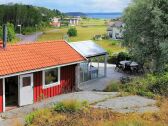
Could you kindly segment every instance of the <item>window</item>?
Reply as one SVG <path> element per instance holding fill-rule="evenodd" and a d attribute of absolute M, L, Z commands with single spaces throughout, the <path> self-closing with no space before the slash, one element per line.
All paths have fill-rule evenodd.
<path fill-rule="evenodd" d="M 30 86 L 31 84 L 31 77 L 23 77 L 23 87 Z"/>
<path fill-rule="evenodd" d="M 43 71 L 43 88 L 48 88 L 53 86 L 61 84 L 60 83 L 60 68 L 53 68 L 55 69 L 50 69 Z"/>

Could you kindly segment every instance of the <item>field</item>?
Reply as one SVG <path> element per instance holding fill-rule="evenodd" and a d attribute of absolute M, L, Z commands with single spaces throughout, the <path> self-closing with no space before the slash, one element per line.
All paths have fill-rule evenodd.
<path fill-rule="evenodd" d="M 95 19 L 87 18 L 89 19 L 85 19 L 80 22 L 80 25 L 83 26 L 105 26 L 106 24 L 106 20 L 100 19 Z"/>
<path fill-rule="evenodd" d="M 66 38 L 66 33 L 67 35 L 68 28 L 64 28 L 56 29 L 52 31 L 48 32 L 44 32 L 44 34 L 37 40 L 41 42 L 43 42 L 41 41 L 57 40 L 65 39 L 69 42 L 73 42 L 80 41 L 89 40 L 93 39 L 94 35 L 100 35 L 108 33 L 106 31 L 107 26 L 103 25 L 105 22 L 104 20 L 100 20 L 94 21 L 97 19 L 91 19 L 88 21 L 89 20 L 85 20 L 83 21 L 82 26 L 77 26 L 76 28 L 78 33 L 79 34 L 75 37 Z M 120 41 L 110 40 L 103 40 L 99 41 L 94 41 L 108 51 L 110 55 L 113 53 L 124 51 L 126 50 L 120 46 L 121 44 L 121 42 Z M 91 26 L 92 22 L 93 24 L 95 21 L 95 26 Z M 85 26 L 83 26 L 84 23 Z"/>

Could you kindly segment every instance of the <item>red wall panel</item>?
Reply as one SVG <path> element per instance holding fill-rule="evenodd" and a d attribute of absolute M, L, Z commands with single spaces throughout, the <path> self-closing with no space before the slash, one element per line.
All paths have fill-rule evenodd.
<path fill-rule="evenodd" d="M 61 68 L 61 72 L 60 85 L 55 86 L 50 88 L 44 89 L 43 90 L 42 81 L 42 72 L 43 71 L 39 72 L 34 73 L 34 102 L 36 102 L 42 100 L 42 99 L 52 97 L 63 93 L 72 92 L 75 86 L 75 69 L 76 65 L 72 65 L 70 66 L 66 66 Z"/>
<path fill-rule="evenodd" d="M 0 79 L 0 112 L 3 112 L 3 81 L 4 80 Z"/>

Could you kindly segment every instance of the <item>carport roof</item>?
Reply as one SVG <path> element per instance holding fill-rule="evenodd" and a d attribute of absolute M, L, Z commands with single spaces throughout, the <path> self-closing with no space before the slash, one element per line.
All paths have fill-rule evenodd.
<path fill-rule="evenodd" d="M 105 50 L 94 42 L 95 41 L 90 40 L 86 41 L 73 42 L 69 44 L 78 52 L 82 55 L 87 58 L 96 56 L 103 55 L 107 54 L 107 51 Z"/>

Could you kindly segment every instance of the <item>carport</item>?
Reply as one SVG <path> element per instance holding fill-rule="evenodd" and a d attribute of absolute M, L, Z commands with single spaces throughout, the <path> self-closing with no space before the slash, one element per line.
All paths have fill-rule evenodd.
<path fill-rule="evenodd" d="M 98 79 L 99 78 L 106 77 L 107 71 L 107 60 L 108 56 L 107 51 L 106 51 L 101 47 L 94 42 L 95 41 L 89 40 L 88 41 L 84 41 L 74 42 L 70 43 L 70 44 L 75 50 L 88 59 L 87 61 L 80 64 L 80 83 L 86 82 L 92 80 Z M 100 67 L 100 63 L 104 65 L 102 65 Z"/>

